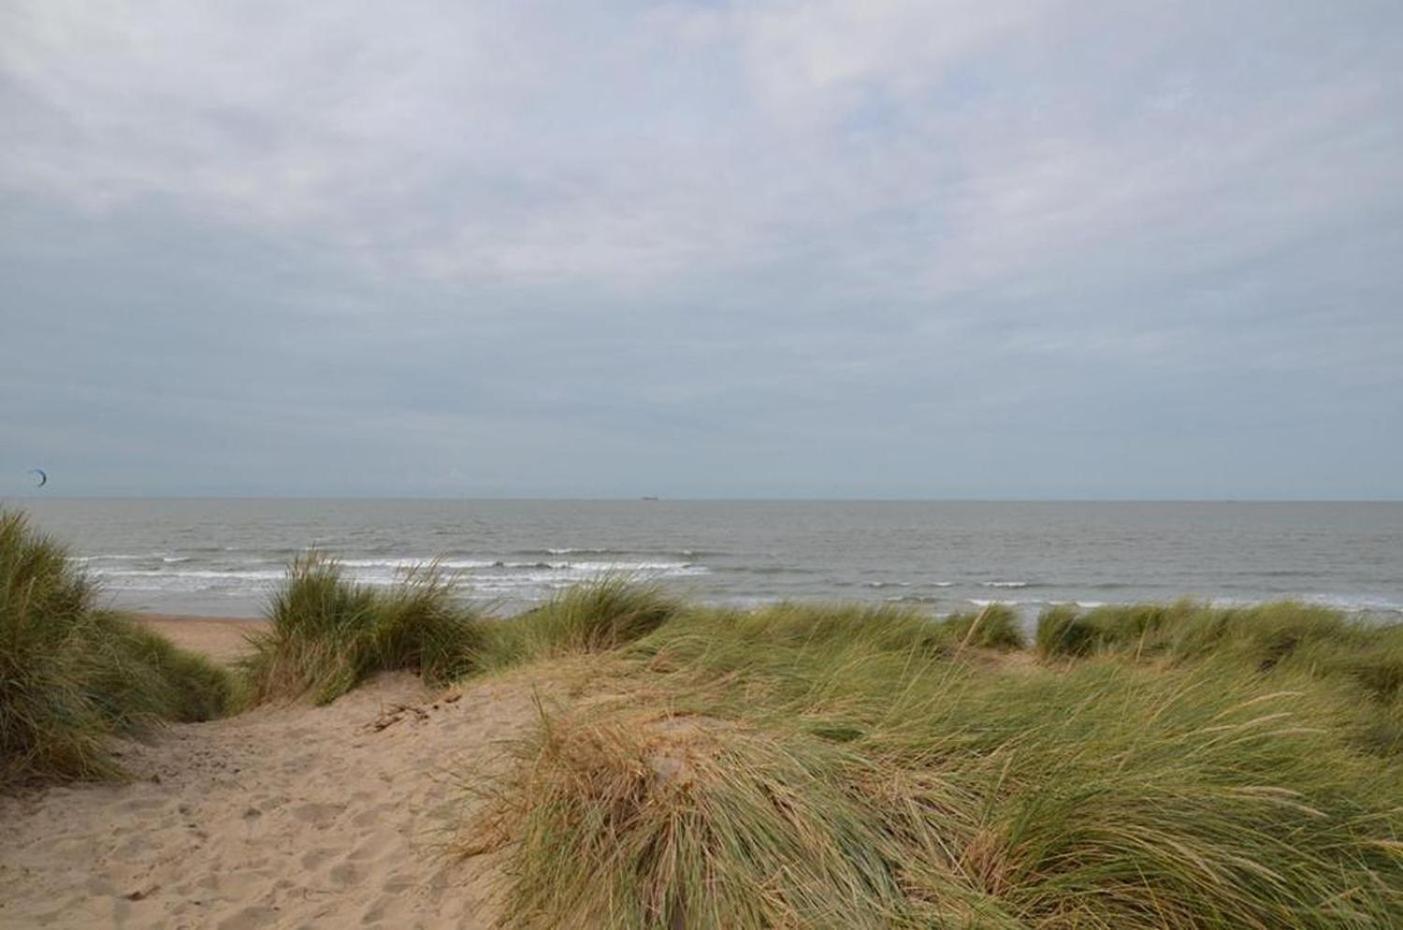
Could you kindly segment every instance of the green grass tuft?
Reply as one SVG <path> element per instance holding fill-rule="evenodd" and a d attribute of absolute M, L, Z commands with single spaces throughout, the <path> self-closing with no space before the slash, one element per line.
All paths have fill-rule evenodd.
<path fill-rule="evenodd" d="M 106 777 L 121 774 L 106 748 L 106 738 L 113 734 L 136 735 L 164 721 L 206 720 L 230 712 L 238 701 L 230 674 L 201 657 L 183 651 L 117 613 L 96 609 L 93 584 L 69 561 L 66 549 L 31 529 L 23 514 L 0 510 L 0 784 L 33 779 Z"/>
<path fill-rule="evenodd" d="M 459 678 L 477 666 L 488 636 L 476 614 L 455 602 L 451 582 L 433 564 L 410 572 L 400 583 L 385 590 L 347 582 L 337 561 L 316 552 L 295 559 L 267 611 L 271 628 L 252 637 L 253 653 L 243 664 L 252 702 L 311 696 L 316 703 L 329 703 L 377 671 L 408 669 L 418 672 L 428 684 L 443 684 Z"/>
<path fill-rule="evenodd" d="M 961 645 L 1003 651 L 1019 650 L 1026 647 L 1026 639 L 1017 612 L 1007 604 L 991 604 L 978 611 L 952 614 L 941 623 Z"/>
<path fill-rule="evenodd" d="M 488 784 L 489 802 L 464 826 L 459 852 L 502 848 L 506 872 L 501 901 L 512 926 L 727 927 L 957 927 L 1148 930 L 1212 927 L 1391 928 L 1403 909 L 1403 771 L 1388 759 L 1359 750 L 1355 684 L 1292 660 L 1262 672 L 1254 662 L 1215 656 L 1168 663 L 1134 661 L 1155 633 L 1171 626 L 1152 611 L 1127 612 L 1138 632 L 1085 662 L 1039 665 L 989 655 L 963 662 L 958 644 L 978 628 L 877 609 L 779 605 L 751 612 L 691 609 L 611 659 L 608 693 L 626 695 L 585 713 L 544 716 L 533 738 L 514 747 L 507 772 Z M 1396 739 L 1398 716 L 1380 727 L 1379 740 Z"/>
<path fill-rule="evenodd" d="M 1073 656 L 1103 653 L 1186 662 L 1219 659 L 1239 662 L 1265 672 L 1278 667 L 1307 670 L 1316 675 L 1349 678 L 1378 699 L 1391 700 L 1403 689 L 1403 625 L 1384 626 L 1351 619 L 1329 608 L 1286 602 L 1222 608 L 1182 601 L 1169 605 L 1131 605 L 1099 607 L 1085 612 L 1066 606 L 1051 607 L 1039 617 L 1037 645 L 1043 656 Z"/>
<path fill-rule="evenodd" d="M 635 580 L 626 575 L 610 575 L 591 582 L 573 586 L 557 594 L 544 605 L 514 617 L 490 624 L 486 661 L 494 667 L 505 667 L 527 661 L 573 654 L 605 651 L 631 643 L 651 633 L 681 612 L 681 604 L 656 585 Z"/>
<path fill-rule="evenodd" d="M 496 787 L 457 852 L 468 854 L 510 842 L 505 925 L 524 928 L 583 927 L 636 928 L 881 927 L 901 907 L 902 891 L 888 861 L 896 851 L 866 803 L 836 777 L 849 764 L 861 764 L 830 744 L 804 739 L 785 740 L 718 721 L 635 710 L 598 716 L 545 718 L 533 737 L 512 747 L 516 766 Z"/>

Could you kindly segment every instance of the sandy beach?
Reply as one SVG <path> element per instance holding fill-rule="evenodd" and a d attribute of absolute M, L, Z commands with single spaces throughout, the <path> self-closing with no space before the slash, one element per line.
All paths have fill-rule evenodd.
<path fill-rule="evenodd" d="M 7 836 L 0 852 L 0 928 L 121 928 L 418 927 L 486 927 L 492 921 L 487 899 L 490 856 L 461 863 L 445 861 L 435 849 L 460 793 L 453 784 L 455 761 L 518 732 L 532 721 L 531 687 L 527 682 L 497 681 L 435 696 L 409 673 L 386 674 L 328 707 L 272 706 L 211 723 L 171 725 L 148 743 L 123 743 L 120 760 L 133 777 L 125 784 L 75 784 L 0 797 L 0 818 Z M 261 622 L 158 616 L 143 620 L 182 645 L 226 661 L 239 653 L 243 635 Z"/>
<path fill-rule="evenodd" d="M 206 655 L 220 662 L 231 663 L 246 652 L 248 635 L 267 626 L 266 620 L 251 618 L 214 618 L 152 613 L 136 614 L 142 625 L 162 635 L 179 647 Z"/>

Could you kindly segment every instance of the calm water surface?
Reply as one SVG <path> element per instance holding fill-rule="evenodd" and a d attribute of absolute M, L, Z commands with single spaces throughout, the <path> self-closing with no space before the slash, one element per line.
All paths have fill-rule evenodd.
<path fill-rule="evenodd" d="M 707 602 L 752 603 L 787 598 L 904 602 L 946 612 L 996 600 L 1017 604 L 1027 616 L 1052 602 L 1102 603 L 1193 596 L 1233 603 L 1292 597 L 1403 620 L 1403 503 L 746 502 L 123 499 L 40 499 L 11 502 L 27 509 L 38 524 L 69 543 L 115 605 L 135 609 L 235 616 L 258 612 L 289 558 L 312 545 L 338 555 L 356 578 L 371 584 L 391 583 L 405 567 L 436 556 L 457 573 L 463 596 L 509 611 L 539 600 L 558 589 L 609 571 L 637 572 Z"/>

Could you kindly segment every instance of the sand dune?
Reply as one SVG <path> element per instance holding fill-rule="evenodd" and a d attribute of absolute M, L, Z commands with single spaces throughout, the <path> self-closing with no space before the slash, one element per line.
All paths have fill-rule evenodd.
<path fill-rule="evenodd" d="M 382 677 L 326 708 L 272 707 L 213 723 L 173 726 L 150 744 L 124 746 L 122 760 L 136 778 L 128 784 L 59 787 L 0 800 L 5 836 L 0 852 L 0 927 L 131 928 L 484 927 L 493 922 L 488 896 L 491 858 L 452 863 L 436 855 L 435 845 L 461 793 L 452 784 L 456 753 L 478 758 L 493 741 L 520 733 L 533 719 L 530 684 L 490 681 L 435 701 L 414 677 L 401 674 Z"/>

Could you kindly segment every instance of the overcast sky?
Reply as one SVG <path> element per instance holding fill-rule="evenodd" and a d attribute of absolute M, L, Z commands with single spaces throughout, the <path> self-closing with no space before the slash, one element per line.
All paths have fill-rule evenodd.
<path fill-rule="evenodd" d="M 1051 2 L 397 3 L 7 0 L 0 8 L 0 497 L 26 494 L 30 466 L 49 470 L 47 493 L 512 496 L 1403 498 L 1403 7 L 1397 2 Z"/>

